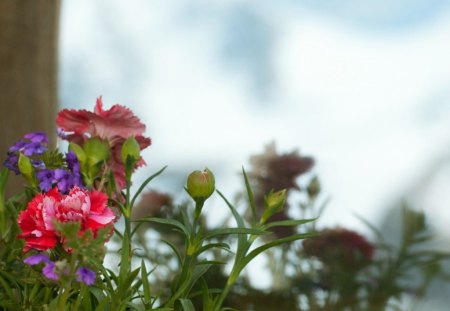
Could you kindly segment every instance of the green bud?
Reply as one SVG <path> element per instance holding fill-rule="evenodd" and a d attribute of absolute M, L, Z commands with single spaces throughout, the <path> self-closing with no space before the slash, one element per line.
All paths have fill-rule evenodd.
<path fill-rule="evenodd" d="M 19 155 L 18 163 L 18 167 L 21 174 L 25 176 L 25 177 L 28 181 L 32 181 L 33 179 L 34 169 L 30 159 L 21 153 Z"/>
<path fill-rule="evenodd" d="M 71 142 L 68 149 L 76 154 L 77 157 L 79 162 L 81 163 L 85 162 L 87 157 L 86 153 L 83 149 L 82 147 L 75 143 Z"/>
<path fill-rule="evenodd" d="M 265 210 L 261 219 L 261 223 L 265 223 L 271 216 L 277 213 L 282 211 L 286 200 L 286 191 L 285 189 L 280 191 L 274 192 L 270 192 L 268 196 L 266 196 L 265 201 Z"/>
<path fill-rule="evenodd" d="M 316 198 L 320 192 L 321 188 L 321 186 L 317 176 L 314 176 L 307 187 L 307 192 L 309 197 L 312 199 Z"/>
<path fill-rule="evenodd" d="M 108 142 L 101 139 L 97 137 L 93 137 L 84 142 L 83 148 L 86 154 L 88 161 L 90 165 L 95 165 L 101 162 L 106 161 L 110 158 L 111 154 L 110 148 Z"/>
<path fill-rule="evenodd" d="M 205 200 L 211 196 L 215 189 L 215 181 L 213 173 L 208 169 L 206 167 L 204 171 L 195 171 L 191 173 L 188 177 L 187 182 L 187 187 L 186 189 L 190 196 L 196 201 L 201 200 Z"/>
<path fill-rule="evenodd" d="M 124 143 L 122 146 L 121 153 L 121 159 L 124 164 L 128 163 L 127 162 L 127 159 L 129 156 L 133 163 L 137 161 L 140 157 L 140 146 L 134 136 L 130 136 Z"/>

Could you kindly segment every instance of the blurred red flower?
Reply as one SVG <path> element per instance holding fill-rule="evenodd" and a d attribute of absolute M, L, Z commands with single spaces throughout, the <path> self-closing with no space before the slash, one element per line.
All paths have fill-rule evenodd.
<path fill-rule="evenodd" d="M 374 246 L 358 233 L 344 228 L 337 228 L 333 229 L 327 229 L 320 232 L 318 237 L 310 238 L 303 241 L 303 247 L 306 255 L 313 256 L 317 258 L 327 265 L 344 269 L 358 270 L 371 262 L 374 252 Z"/>

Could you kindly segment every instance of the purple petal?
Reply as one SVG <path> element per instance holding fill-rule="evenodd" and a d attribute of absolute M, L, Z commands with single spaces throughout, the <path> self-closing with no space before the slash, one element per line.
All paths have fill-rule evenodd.
<path fill-rule="evenodd" d="M 48 262 L 44 267 L 42 271 L 43 273 L 48 279 L 55 280 L 55 281 L 59 279 L 59 276 L 55 273 L 54 269 L 55 267 L 55 263 L 53 262 Z"/>
<path fill-rule="evenodd" d="M 85 267 L 81 267 L 77 270 L 76 275 L 77 273 L 77 281 L 85 283 L 86 285 L 90 285 L 94 284 L 96 276 L 95 272 Z"/>
<path fill-rule="evenodd" d="M 25 135 L 24 138 L 28 139 L 32 142 L 43 143 L 48 143 L 48 139 L 45 133 L 43 132 L 33 132 Z"/>
<path fill-rule="evenodd" d="M 48 264 L 51 263 L 51 262 L 47 255 L 43 254 L 35 254 L 37 255 L 33 255 L 25 259 L 24 262 L 25 263 L 29 265 L 37 265 L 43 262 Z"/>

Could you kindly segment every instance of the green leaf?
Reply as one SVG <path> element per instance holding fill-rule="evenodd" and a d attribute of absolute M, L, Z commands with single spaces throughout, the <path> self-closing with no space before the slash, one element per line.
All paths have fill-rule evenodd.
<path fill-rule="evenodd" d="M 141 185 L 133 197 L 130 204 L 133 208 L 136 199 L 145 188 L 149 182 L 161 174 L 167 167 L 168 166 L 164 166 L 162 169 L 157 172 L 146 179 Z"/>
<path fill-rule="evenodd" d="M 313 219 L 292 220 L 287 220 L 271 222 L 264 225 L 263 228 L 266 229 L 274 227 L 287 226 L 295 226 L 300 225 L 311 222 L 317 220 L 317 218 L 313 218 Z"/>
<path fill-rule="evenodd" d="M 166 240 L 162 239 L 161 242 L 162 242 L 169 246 L 175 254 L 180 265 L 182 264 L 182 259 L 181 255 L 178 250 L 174 244 Z"/>
<path fill-rule="evenodd" d="M 108 305 L 109 307 L 110 301 L 106 298 L 102 300 L 95 310 L 96 311 L 107 311 L 108 309 Z"/>
<path fill-rule="evenodd" d="M 169 225 L 176 227 L 182 231 L 187 238 L 189 238 L 190 234 L 186 227 L 180 222 L 174 219 L 170 219 L 153 217 L 145 217 L 145 218 L 135 221 L 136 222 L 152 222 Z"/>
<path fill-rule="evenodd" d="M 4 289 L 6 293 L 9 297 L 11 301 L 16 301 L 16 298 L 12 290 L 9 286 L 7 282 L 0 276 L 0 284 Z"/>
<path fill-rule="evenodd" d="M 217 192 L 220 196 L 225 202 L 230 209 L 234 217 L 239 228 L 245 228 L 245 224 L 243 219 L 239 214 L 235 208 L 225 197 L 219 190 L 216 190 Z M 242 234 L 238 235 L 238 246 L 237 253 L 243 252 L 243 248 L 244 249 L 247 242 L 247 238 L 246 235 L 240 235 Z"/>
<path fill-rule="evenodd" d="M 183 298 L 181 298 L 178 300 L 181 304 L 183 309 L 183 311 L 195 311 L 194 305 L 192 303 L 189 299 Z"/>
<path fill-rule="evenodd" d="M 141 265 L 141 276 L 143 288 L 143 290 L 145 302 L 146 303 L 151 301 L 151 294 L 150 287 L 148 279 L 148 275 L 146 267 L 144 260 L 142 260 Z"/>
<path fill-rule="evenodd" d="M 245 256 L 241 262 L 239 262 L 239 271 L 243 271 L 241 270 L 252 260 L 257 256 L 266 250 L 276 246 L 294 241 L 311 237 L 317 236 L 319 234 L 313 233 L 305 233 L 303 234 L 298 234 L 291 236 L 275 240 L 267 243 L 255 249 Z"/>
<path fill-rule="evenodd" d="M 242 168 L 243 176 L 244 176 L 245 184 L 249 202 L 251 208 L 252 214 L 252 223 L 254 223 L 255 224 L 257 220 L 256 211 L 256 206 L 253 193 L 249 182 L 248 177 L 244 169 L 245 168 Z"/>
<path fill-rule="evenodd" d="M 230 246 L 226 243 L 211 243 L 203 246 L 198 250 L 197 254 L 199 255 L 204 252 L 210 249 L 214 248 L 218 248 L 226 251 L 230 253 L 233 253 L 230 248 Z"/>
<path fill-rule="evenodd" d="M 203 238 L 204 240 L 212 238 L 218 236 L 224 235 L 239 234 L 263 235 L 268 233 L 267 231 L 250 228 L 244 228 L 239 227 L 235 228 L 222 228 L 210 230 Z"/>

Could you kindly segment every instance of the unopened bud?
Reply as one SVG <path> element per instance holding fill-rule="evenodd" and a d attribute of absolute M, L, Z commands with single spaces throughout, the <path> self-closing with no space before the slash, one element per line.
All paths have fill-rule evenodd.
<path fill-rule="evenodd" d="M 129 157 L 133 163 L 137 161 L 140 157 L 140 146 L 135 137 L 131 136 L 123 143 L 121 151 L 121 159 L 124 164 L 128 163 L 126 162 Z"/>
<path fill-rule="evenodd" d="M 188 177 L 187 182 L 187 191 L 192 198 L 196 201 L 199 200 L 205 200 L 211 196 L 215 189 L 215 181 L 213 173 L 207 168 L 203 171 L 195 171 L 191 173 Z"/>
<path fill-rule="evenodd" d="M 19 155 L 18 163 L 18 167 L 21 174 L 29 181 L 31 181 L 33 178 L 34 169 L 30 159 L 26 156 L 21 153 Z"/>
<path fill-rule="evenodd" d="M 269 193 L 269 194 L 265 199 L 265 210 L 261 219 L 261 223 L 265 223 L 271 216 L 282 211 L 286 200 L 286 191 L 285 189 L 283 190 Z"/>
<path fill-rule="evenodd" d="M 308 195 L 311 199 L 313 199 L 317 197 L 321 190 L 321 186 L 317 176 L 314 176 L 307 187 L 307 191 Z"/>

